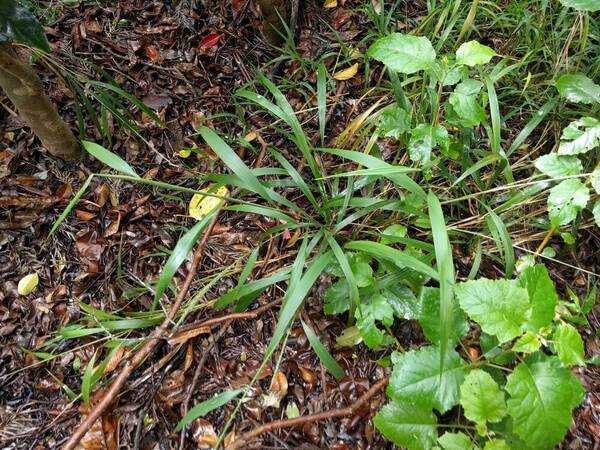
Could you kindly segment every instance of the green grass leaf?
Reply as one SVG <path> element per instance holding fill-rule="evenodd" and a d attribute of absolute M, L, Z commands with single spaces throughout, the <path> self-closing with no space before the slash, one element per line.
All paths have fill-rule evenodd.
<path fill-rule="evenodd" d="M 555 360 L 549 359 L 545 361 L 528 364 L 524 362 L 520 363 L 507 378 L 506 390 L 511 397 L 507 400 L 508 414 L 512 417 L 513 428 L 517 435 L 528 445 L 534 449 L 551 449 L 563 439 L 572 422 L 571 411 L 583 401 L 584 392 L 580 382 L 571 372 L 568 368 L 560 367 Z"/>
<path fill-rule="evenodd" d="M 573 8 L 579 11 L 587 11 L 594 12 L 600 10 L 600 3 L 596 0 L 559 0 L 565 6 Z"/>
<path fill-rule="evenodd" d="M 486 435 L 486 423 L 498 423 L 506 416 L 507 410 L 504 395 L 496 382 L 488 373 L 479 369 L 471 371 L 466 377 L 460 389 L 460 403 L 464 410 L 465 417 L 476 423 L 479 434 Z"/>
<path fill-rule="evenodd" d="M 459 402 L 459 388 L 463 381 L 466 373 L 466 364 L 453 349 L 449 349 L 446 353 L 443 369 L 440 374 L 440 349 L 436 347 L 423 347 L 418 350 L 404 353 L 393 353 L 392 360 L 395 366 L 386 392 L 391 398 L 400 403 L 411 403 L 423 409 L 435 408 L 442 413 L 446 412 Z"/>
<path fill-rule="evenodd" d="M 113 169 L 123 174 L 138 178 L 140 177 L 131 166 L 119 156 L 100 145 L 89 141 L 82 141 L 82 145 L 86 151 L 99 160 Z"/>
<path fill-rule="evenodd" d="M 85 370 L 82 378 L 81 389 L 82 399 L 86 405 L 90 405 L 90 394 L 93 387 L 93 381 L 92 383 L 94 363 L 95 365 L 96 354 L 94 353 L 88 363 Z"/>
<path fill-rule="evenodd" d="M 456 284 L 455 291 L 461 307 L 469 316 L 479 324 L 484 332 L 496 336 L 502 343 L 520 335 L 523 327 L 528 319 L 530 312 L 529 296 L 527 290 L 519 286 L 516 280 L 492 280 L 483 278 Z"/>
<path fill-rule="evenodd" d="M 325 140 L 326 115 L 327 107 L 327 94 L 326 90 L 327 86 L 327 71 L 325 66 L 321 63 L 317 70 L 317 101 L 318 109 L 319 129 L 321 145 L 323 147 Z"/>
<path fill-rule="evenodd" d="M 419 408 L 407 402 L 398 402 L 392 401 L 383 407 L 374 418 L 373 422 L 378 430 L 388 439 L 401 448 L 406 448 L 412 450 L 430 450 L 436 442 L 438 434 L 437 429 L 437 419 L 435 415 L 432 411 Z"/>
<path fill-rule="evenodd" d="M 179 422 L 174 430 L 175 433 L 179 432 L 188 424 L 197 418 L 205 416 L 207 413 L 224 405 L 244 392 L 244 388 L 240 389 L 225 391 L 194 406 Z"/>
<path fill-rule="evenodd" d="M 48 235 L 48 238 L 52 236 L 56 231 L 61 224 L 66 218 L 70 213 L 81 197 L 82 197 L 89 187 L 94 176 L 95 175 L 90 175 L 72 199 L 67 206 L 59 216 L 53 225 Z"/>
<path fill-rule="evenodd" d="M 338 380 L 342 379 L 346 375 L 343 369 L 337 362 L 320 341 L 318 337 L 308 325 L 302 320 L 302 326 L 311 346 L 317 355 L 319 359 L 325 368 Z"/>

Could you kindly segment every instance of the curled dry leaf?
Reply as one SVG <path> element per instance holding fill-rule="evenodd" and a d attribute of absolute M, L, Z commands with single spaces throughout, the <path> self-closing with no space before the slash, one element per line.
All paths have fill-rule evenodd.
<path fill-rule="evenodd" d="M 22 296 L 28 295 L 34 291 L 37 287 L 39 283 L 39 277 L 37 273 L 34 273 L 27 275 L 20 280 L 18 284 L 17 290 L 19 295 L 24 295 Z"/>
<path fill-rule="evenodd" d="M 217 443 L 218 439 L 214 428 L 210 422 L 202 418 L 198 418 L 193 421 L 192 426 L 192 435 L 198 449 L 212 449 Z"/>
<path fill-rule="evenodd" d="M 328 9 L 337 7 L 337 0 L 325 0 L 322 7 Z"/>
<path fill-rule="evenodd" d="M 266 408 L 270 407 L 279 408 L 281 400 L 287 395 L 288 389 L 288 382 L 286 376 L 280 371 L 278 371 L 273 378 L 271 384 L 270 389 L 268 393 L 263 394 L 261 401 L 262 401 L 262 406 Z"/>
<path fill-rule="evenodd" d="M 167 341 L 170 345 L 174 345 L 181 344 L 186 342 L 190 339 L 203 334 L 209 334 L 211 330 L 209 326 L 199 326 L 201 327 L 190 328 L 192 329 L 183 330 L 177 333 Z"/>
<path fill-rule="evenodd" d="M 125 353 L 125 348 L 123 347 L 119 347 L 115 352 L 109 361 L 107 365 L 104 373 L 106 374 L 111 372 L 115 370 L 119 364 L 123 357 Z"/>
<path fill-rule="evenodd" d="M 301 377 L 305 382 L 312 385 L 316 384 L 317 381 L 317 377 L 314 371 L 310 369 L 300 366 L 299 365 L 299 369 Z"/>
<path fill-rule="evenodd" d="M 95 218 L 96 214 L 86 211 L 78 209 L 75 209 L 74 212 L 77 218 L 78 218 L 83 221 L 89 221 Z"/>
<path fill-rule="evenodd" d="M 119 421 L 118 417 L 111 412 L 115 405 L 114 402 L 111 409 L 96 420 L 92 426 L 83 437 L 77 446 L 75 450 L 116 450 L 119 448 L 118 441 L 118 429 Z M 83 422 L 93 409 L 95 404 L 103 398 L 105 391 L 101 389 L 93 393 L 89 406 L 82 403 L 80 407 L 81 421 Z"/>
<path fill-rule="evenodd" d="M 344 81 L 350 79 L 356 75 L 358 70 L 359 65 L 360 64 L 356 63 L 351 66 L 347 68 L 334 73 L 333 78 L 336 80 L 340 81 Z"/>

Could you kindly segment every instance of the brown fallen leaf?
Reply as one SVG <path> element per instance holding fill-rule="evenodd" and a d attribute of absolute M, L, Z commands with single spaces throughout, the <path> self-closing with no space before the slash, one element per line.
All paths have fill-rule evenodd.
<path fill-rule="evenodd" d="M 117 404 L 113 404 L 109 411 L 96 420 L 92 426 L 83 437 L 77 446 L 75 450 L 115 450 L 119 449 L 118 436 L 119 421 L 118 417 L 111 412 Z M 91 398 L 90 405 L 83 404 L 79 407 L 82 422 L 86 419 L 87 415 L 93 410 L 95 404 L 101 400 L 104 396 L 104 390 L 100 389 L 93 393 Z"/>
<path fill-rule="evenodd" d="M 179 332 L 169 339 L 168 342 L 170 345 L 174 345 L 181 344 L 186 342 L 190 339 L 203 334 L 209 334 L 211 329 L 207 326 L 202 326 L 193 328 Z"/>
<path fill-rule="evenodd" d="M 96 214 L 86 211 L 78 209 L 75 209 L 74 212 L 77 218 L 84 221 L 89 221 L 95 218 Z"/>
<path fill-rule="evenodd" d="M 278 371 L 273 378 L 271 384 L 269 392 L 262 395 L 261 401 L 263 408 L 273 407 L 279 409 L 281 400 L 287 395 L 288 389 L 288 382 L 286 376 L 280 371 Z"/>
<path fill-rule="evenodd" d="M 176 404 L 181 403 L 184 399 L 187 393 L 187 386 L 185 383 L 185 374 L 183 370 L 176 370 L 167 375 L 167 376 L 162 383 L 157 393 L 157 398 L 171 408 Z"/>
<path fill-rule="evenodd" d="M 193 438 L 199 449 L 212 449 L 217 443 L 218 439 L 214 428 L 210 422 L 202 418 L 196 418 L 192 423 L 192 434 Z"/>

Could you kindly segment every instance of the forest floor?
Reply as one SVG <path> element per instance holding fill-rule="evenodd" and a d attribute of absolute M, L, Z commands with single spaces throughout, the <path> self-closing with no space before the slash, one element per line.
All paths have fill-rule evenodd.
<path fill-rule="evenodd" d="M 88 157 L 73 164 L 50 158 L 18 117 L 9 113 L 6 102 L 1 102 L 0 127 L 0 448 L 60 448 L 89 410 L 70 398 L 68 390 L 79 392 L 84 371 L 93 357 L 97 362 L 107 355 L 106 340 L 141 338 L 149 333 L 148 328 L 104 330 L 106 334 L 79 335 L 61 341 L 52 359 L 37 349 L 55 338 L 54 332 L 90 314 L 81 308 L 82 303 L 105 313 L 149 310 L 153 294 L 145 287 L 158 277 L 170 250 L 193 220 L 188 215 L 189 197 L 150 186 L 98 177 L 53 236 L 48 239 L 49 230 L 91 173 L 107 172 L 105 165 Z M 260 18 L 252 1 L 213 0 L 192 10 L 187 3 L 133 0 L 126 2 L 83 2 L 79 7 L 48 7 L 45 27 L 57 64 L 99 80 L 99 73 L 81 61 L 90 61 L 111 75 L 115 82 L 157 113 L 166 125 L 162 128 L 138 109 L 132 112 L 139 134 L 118 124 L 114 117 L 97 115 L 104 127 L 104 136 L 88 119 L 87 140 L 100 142 L 127 161 L 143 178 L 196 189 L 203 173 L 225 171 L 198 134 L 200 126 L 217 127 L 238 141 L 251 133 L 258 152 L 239 146 L 235 149 L 249 167 L 262 167 L 270 157 L 266 146 L 276 147 L 294 166 L 301 166 L 301 155 L 270 126 L 271 119 L 258 113 L 238 122 L 239 106 L 231 97 L 236 90 L 255 79 L 258 69 L 270 77 L 278 52 L 267 45 L 259 31 Z M 225 389 L 243 386 L 255 375 L 276 325 L 281 286 L 274 285 L 260 295 L 251 310 L 267 305 L 256 317 L 227 321 L 205 333 L 174 344 L 162 345 L 132 376 L 102 422 L 104 429 L 86 434 L 82 448 L 131 448 L 140 449 L 209 448 L 234 408 L 230 403 L 195 421 L 192 430 L 180 434 L 172 431 L 189 408 Z M 267 365 L 251 397 L 236 416 L 232 430 L 237 436 L 264 424 L 287 417 L 295 406 L 301 415 L 342 408 L 352 404 L 390 371 L 376 362 L 385 354 L 362 345 L 334 350 L 336 358 L 347 374 L 340 382 L 326 372 L 312 350 L 300 325 L 291 329 L 279 367 L 275 358 Z M 264 231 L 278 223 L 276 219 L 245 212 L 223 212 L 211 234 L 190 292 L 200 292 L 206 281 L 227 267 L 238 267 L 240 258 L 262 243 L 262 250 L 252 279 L 268 276 L 292 261 L 299 244 L 289 233 L 265 238 Z M 386 401 L 383 391 L 348 417 L 336 418 L 264 434 L 244 448 L 269 449 L 393 449 L 369 421 Z M 339 48 L 339 36 L 350 46 L 362 41 L 369 20 L 348 1 L 343 9 L 323 9 L 321 4 L 302 2 L 296 50 L 302 58 L 312 59 Z M 600 449 L 600 370 L 595 365 L 573 369 L 587 391 L 561 449 Z M 332 142 L 352 120 L 375 102 L 374 97 L 364 98 L 364 80 L 359 76 L 337 83 L 337 91 L 328 93 L 329 110 L 327 132 Z M 322 309 L 323 295 L 332 280 L 323 274 L 305 304 L 301 317 L 331 351 L 347 324 L 345 316 L 324 316 Z M 63 117 L 77 130 L 77 117 L 73 94 L 59 72 L 43 75 L 46 88 Z M 574 266 L 600 273 L 597 235 L 582 229 L 577 249 L 568 256 Z M 415 321 L 405 321 L 393 327 L 401 346 L 416 348 L 426 340 Z M 600 355 L 600 346 L 593 330 L 600 326 L 598 305 L 589 313 L 590 331 L 583 333 L 587 357 Z M 305 112 L 309 138 L 318 135 L 318 124 L 303 97 L 286 91 L 292 107 Z M 316 82 L 302 77 L 297 61 L 286 60 L 276 68 L 290 85 Z M 236 275 L 218 277 L 202 302 L 209 302 L 236 286 Z M 32 271 L 40 275 L 37 292 L 24 297 L 17 294 L 17 281 Z M 197 323 L 229 313 L 201 307 L 188 316 L 187 323 Z M 577 284 L 580 271 L 550 266 L 555 279 Z M 117 351 L 105 371 L 108 377 L 117 372 L 122 352 Z M 188 258 L 175 275 L 175 284 L 182 284 L 192 261 Z M 425 10 L 417 5 L 406 10 L 407 17 L 419 18 Z M 469 256 L 456 255 L 457 265 L 468 272 Z M 482 271 L 497 276 L 496 264 L 483 261 Z M 268 385 L 277 369 L 282 375 L 278 386 Z M 327 170 L 334 173 L 339 162 L 331 158 Z M 103 391 L 92 393 L 92 406 Z"/>

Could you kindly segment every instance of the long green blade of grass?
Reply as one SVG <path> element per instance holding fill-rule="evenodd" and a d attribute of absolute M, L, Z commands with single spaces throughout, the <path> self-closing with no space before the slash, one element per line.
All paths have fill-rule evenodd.
<path fill-rule="evenodd" d="M 82 144 L 86 151 L 99 160 L 113 169 L 123 174 L 139 178 L 139 176 L 131 166 L 119 156 L 100 145 L 89 141 L 82 141 Z"/>
<path fill-rule="evenodd" d="M 317 71 L 317 99 L 318 109 L 319 129 L 321 146 L 324 146 L 325 135 L 326 119 L 326 111 L 327 107 L 326 103 L 327 99 L 326 87 L 327 79 L 327 71 L 324 65 L 320 64 Z"/>
<path fill-rule="evenodd" d="M 67 206 L 59 216 L 53 225 L 48 235 L 48 238 L 52 236 L 56 231 L 61 224 L 70 213 L 79 200 L 88 189 L 94 176 L 93 174 L 88 177 L 84 183 Z"/>
<path fill-rule="evenodd" d="M 244 392 L 244 388 L 226 391 L 219 394 L 194 406 L 179 422 L 174 430 L 175 433 L 180 431 L 188 424 L 197 418 L 202 417 L 211 411 L 224 405 Z"/>
<path fill-rule="evenodd" d="M 451 248 L 447 233 L 446 226 L 442 209 L 438 199 L 431 191 L 428 196 L 428 205 L 438 271 L 439 275 L 440 293 L 440 376 L 442 375 L 445 361 L 450 341 L 450 335 L 452 326 L 454 294 L 455 272 Z"/>
<path fill-rule="evenodd" d="M 301 321 L 305 333 L 311 346 L 319 358 L 321 362 L 330 373 L 338 380 L 342 379 L 345 375 L 344 370 L 327 350 L 313 331 L 304 321 Z"/>

